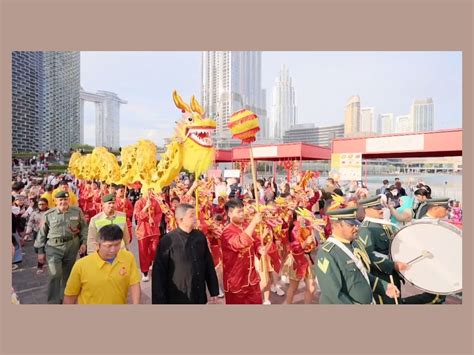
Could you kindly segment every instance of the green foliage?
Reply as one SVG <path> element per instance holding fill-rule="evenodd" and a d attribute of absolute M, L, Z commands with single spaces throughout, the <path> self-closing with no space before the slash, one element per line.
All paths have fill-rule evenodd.
<path fill-rule="evenodd" d="M 40 155 L 36 152 L 16 152 L 18 153 L 13 153 L 12 156 L 13 158 L 22 159 L 28 159 L 33 157 L 34 156 L 38 156 Z"/>
<path fill-rule="evenodd" d="M 89 151 L 91 152 L 95 147 L 90 145 L 84 144 L 77 144 L 70 147 L 74 150 L 78 150 L 82 149 L 84 151 Z"/>

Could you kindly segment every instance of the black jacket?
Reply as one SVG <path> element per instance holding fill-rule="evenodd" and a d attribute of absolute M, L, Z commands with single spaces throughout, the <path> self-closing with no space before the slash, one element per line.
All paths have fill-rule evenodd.
<path fill-rule="evenodd" d="M 189 234 L 179 228 L 165 235 L 161 240 L 158 248 L 153 266 L 152 277 L 152 304 L 207 304 L 206 284 L 211 296 L 217 296 L 219 292 L 218 281 L 212 258 L 205 235 L 200 230 L 194 230 Z"/>

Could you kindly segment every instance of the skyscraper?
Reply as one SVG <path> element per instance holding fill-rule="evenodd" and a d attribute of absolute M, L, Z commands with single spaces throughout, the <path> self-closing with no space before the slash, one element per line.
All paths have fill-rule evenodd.
<path fill-rule="evenodd" d="M 231 139 L 231 133 L 228 127 L 229 118 L 235 112 L 243 108 L 249 109 L 259 116 L 261 130 L 258 136 L 266 138 L 268 127 L 266 107 L 266 95 L 261 86 L 261 52 L 251 51 L 207 51 L 202 53 L 202 104 L 207 116 L 216 120 L 217 124 L 216 134 L 216 146 L 221 149 L 239 145 L 239 141 Z"/>
<path fill-rule="evenodd" d="M 79 99 L 80 77 L 80 52 L 32 52 L 12 52 L 12 134 L 13 141 L 12 145 L 13 151 L 39 151 L 55 149 L 66 152 L 72 145 L 80 143 L 80 120 Z"/>
<path fill-rule="evenodd" d="M 379 120 L 380 118 L 381 130 L 380 134 L 389 134 L 394 133 L 393 125 L 394 127 L 393 120 L 393 113 L 387 113 L 385 114 L 381 114 Z"/>
<path fill-rule="evenodd" d="M 365 107 L 360 109 L 360 122 L 359 135 L 369 135 L 377 131 L 374 126 L 375 111 L 375 108 L 373 107 Z"/>
<path fill-rule="evenodd" d="M 354 136 L 359 132 L 360 122 L 360 96 L 352 96 L 346 105 L 345 112 L 345 116 L 344 133 L 346 137 Z"/>
<path fill-rule="evenodd" d="M 413 128 L 413 123 L 411 115 L 404 115 L 400 116 L 397 116 L 396 121 L 396 132 L 399 133 L 409 133 L 414 131 Z"/>
<path fill-rule="evenodd" d="M 42 126 L 44 93 L 43 60 L 43 53 L 38 51 L 16 51 L 12 53 L 12 152 L 22 152 L 39 151 L 41 146 L 41 138 L 40 131 Z"/>
<path fill-rule="evenodd" d="M 70 149 L 72 145 L 80 143 L 80 53 L 76 51 L 64 51 L 58 52 L 43 52 L 44 84 L 44 96 L 45 100 L 44 105 L 43 130 L 41 134 L 42 138 L 42 150 L 56 149 L 60 151 L 66 151 Z"/>
<path fill-rule="evenodd" d="M 411 114 L 413 118 L 414 131 L 417 132 L 428 131 L 432 131 L 434 128 L 434 104 L 432 99 L 430 98 L 423 100 L 415 100 L 411 107 Z"/>
<path fill-rule="evenodd" d="M 273 102 L 271 116 L 269 121 L 270 125 L 270 130 L 269 135 L 273 138 L 283 138 L 284 133 L 289 129 L 296 124 L 296 112 L 295 91 L 292 83 L 292 79 L 289 75 L 289 71 L 286 66 L 282 66 L 279 76 L 276 78 L 273 90 Z"/>

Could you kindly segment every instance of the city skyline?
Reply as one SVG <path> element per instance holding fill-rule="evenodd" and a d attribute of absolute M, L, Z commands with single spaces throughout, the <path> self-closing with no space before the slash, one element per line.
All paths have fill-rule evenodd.
<path fill-rule="evenodd" d="M 413 101 L 430 97 L 436 102 L 434 129 L 462 128 L 462 103 L 461 52 L 262 52 L 262 89 L 266 91 L 267 112 L 272 102 L 271 97 L 274 80 L 283 64 L 291 68 L 293 85 L 298 93 L 298 123 L 313 123 L 317 126 L 330 126 L 344 123 L 344 107 L 351 96 L 360 95 L 363 106 L 374 107 L 377 113 L 390 112 L 396 117 L 406 115 Z M 124 106 L 121 113 L 121 146 L 131 144 L 142 138 L 151 139 L 161 146 L 163 139 L 172 135 L 174 122 L 180 115 L 174 106 L 171 95 L 173 89 L 177 89 L 186 101 L 193 95 L 201 97 L 201 52 L 81 52 L 81 85 L 88 91 L 112 91 L 125 98 L 129 104 Z M 85 105 L 85 141 L 94 144 L 94 105 Z"/>

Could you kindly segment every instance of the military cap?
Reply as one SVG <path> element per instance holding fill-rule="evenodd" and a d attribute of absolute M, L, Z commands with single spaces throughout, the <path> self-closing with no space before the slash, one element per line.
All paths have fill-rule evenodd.
<path fill-rule="evenodd" d="M 111 194 L 104 195 L 102 198 L 102 202 L 105 203 L 113 201 L 115 201 L 115 194 L 111 193 Z"/>
<path fill-rule="evenodd" d="M 366 199 L 364 199 L 359 201 L 359 205 L 363 207 L 364 208 L 382 209 L 383 207 L 380 196 L 375 196 L 377 197 L 373 197 Z"/>
<path fill-rule="evenodd" d="M 354 225 L 360 225 L 360 223 L 357 219 L 356 216 L 358 208 L 346 208 L 344 209 L 339 209 L 327 211 L 326 214 L 330 219 L 332 221 L 343 221 L 349 224 Z"/>
<path fill-rule="evenodd" d="M 426 202 L 428 206 L 439 206 L 443 207 L 448 208 L 449 202 L 449 198 L 434 198 L 432 199 L 427 199 Z"/>
<path fill-rule="evenodd" d="M 67 198 L 69 197 L 69 193 L 64 191 L 60 191 L 55 194 L 55 198 Z"/>

